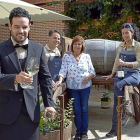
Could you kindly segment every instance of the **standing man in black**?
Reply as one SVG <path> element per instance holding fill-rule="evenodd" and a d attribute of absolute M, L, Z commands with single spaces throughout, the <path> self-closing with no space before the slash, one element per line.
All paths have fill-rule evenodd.
<path fill-rule="evenodd" d="M 54 105 L 52 98 L 53 93 L 52 88 L 52 80 L 48 68 L 46 60 L 43 46 L 39 44 L 32 41 L 28 40 L 28 35 L 30 28 L 30 22 L 31 18 L 28 12 L 21 8 L 17 7 L 12 10 L 9 17 L 10 22 L 9 27 L 11 34 L 11 38 L 1 43 L 0 44 L 0 140 L 39 140 L 39 131 L 40 109 L 38 93 L 38 82 L 39 82 L 45 108 L 44 116 L 47 111 L 51 112 L 53 118 L 56 111 L 53 107 Z M 36 57 L 40 59 L 39 72 L 33 76 L 30 76 L 26 70 L 25 66 L 27 65 L 31 57 Z M 34 87 L 34 89 L 25 89 L 21 88 L 20 83 L 32 84 Z"/>

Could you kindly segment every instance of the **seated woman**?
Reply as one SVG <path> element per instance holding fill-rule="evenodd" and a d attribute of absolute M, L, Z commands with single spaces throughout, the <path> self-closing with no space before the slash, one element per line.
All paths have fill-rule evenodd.
<path fill-rule="evenodd" d="M 88 101 L 90 93 L 90 87 L 92 83 L 91 80 L 95 75 L 95 71 L 92 65 L 91 59 L 89 54 L 87 54 L 83 53 L 85 49 L 85 44 L 84 39 L 80 36 L 75 36 L 72 42 L 71 47 L 71 51 L 72 53 L 70 55 L 66 54 L 64 56 L 62 62 L 61 68 L 59 74 L 59 84 L 61 84 L 64 77 L 65 78 L 66 77 L 68 92 L 71 98 L 74 98 L 73 106 L 74 108 L 74 116 L 75 114 L 74 120 L 76 128 L 77 128 L 75 138 L 74 140 L 88 140 L 87 132 L 88 130 Z"/>
<path fill-rule="evenodd" d="M 122 25 L 121 29 L 122 37 L 124 40 L 124 42 L 120 44 L 118 48 L 118 52 L 116 57 L 112 72 L 112 74 L 107 76 L 103 76 L 103 78 L 106 78 L 106 80 L 115 76 L 114 85 L 114 104 L 112 122 L 112 127 L 111 131 L 107 134 L 106 133 L 106 137 L 112 137 L 117 135 L 117 113 L 116 109 L 118 96 L 124 96 L 124 86 L 127 85 L 131 85 L 136 86 L 139 84 L 140 80 L 140 46 L 139 42 L 135 41 L 139 39 L 139 31 L 135 24 L 131 23 L 126 23 Z M 116 72 L 117 72 L 118 67 L 120 67 L 123 69 L 124 73 L 124 78 L 120 80 L 118 77 Z M 127 119 L 123 121 L 122 125 L 125 126 L 129 120 L 130 117 L 127 117 Z"/>

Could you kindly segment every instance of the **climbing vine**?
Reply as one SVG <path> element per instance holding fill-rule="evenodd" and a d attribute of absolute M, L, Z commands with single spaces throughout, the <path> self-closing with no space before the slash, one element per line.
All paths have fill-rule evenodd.
<path fill-rule="evenodd" d="M 75 0 L 61 0 L 61 1 L 54 1 L 52 0 L 52 2 L 47 2 L 46 4 L 48 5 L 61 4 L 66 2 L 69 1 L 69 2 L 72 2 L 75 1 Z M 76 1 L 78 1 L 76 0 Z"/>
<path fill-rule="evenodd" d="M 130 16 L 132 16 L 133 21 L 139 28 L 140 24 L 139 18 L 138 16 L 136 4 L 140 4 L 139 0 L 96 0 L 95 2 L 84 4 L 74 4 L 64 12 L 65 15 L 73 18 L 77 20 L 73 21 L 65 21 L 69 28 L 68 32 L 65 35 L 71 38 L 78 34 L 79 34 L 86 38 L 104 38 L 116 40 L 121 40 L 121 36 L 120 31 L 121 25 L 127 21 L 127 17 Z M 96 7 L 100 12 L 100 18 L 97 18 L 95 22 L 91 17 L 91 9 L 95 9 Z M 112 36 L 112 38 L 108 38 L 105 34 L 107 32 L 114 32 L 118 34 L 116 36 Z M 120 12 L 118 15 L 116 11 L 115 12 L 116 7 L 121 8 Z M 87 29 L 81 29 L 80 31 L 80 27 L 83 26 L 83 25 L 87 27 Z M 95 24 L 98 23 L 98 25 Z"/>

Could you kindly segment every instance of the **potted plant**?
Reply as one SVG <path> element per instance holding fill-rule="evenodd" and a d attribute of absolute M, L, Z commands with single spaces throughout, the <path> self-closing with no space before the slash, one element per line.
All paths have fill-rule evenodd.
<path fill-rule="evenodd" d="M 59 100 L 57 100 L 57 106 L 56 104 L 55 108 L 57 112 L 53 119 L 49 118 L 45 119 L 44 116 L 44 111 L 41 111 L 40 128 L 40 140 L 56 140 L 54 139 L 60 140 L 60 115 Z M 72 98 L 70 99 L 69 99 L 66 109 L 64 109 L 64 140 L 69 140 L 71 139 L 72 123 L 71 117 L 74 117 L 73 112 L 73 108 L 72 104 L 74 99 Z M 41 100 L 40 104 L 42 102 Z"/>
<path fill-rule="evenodd" d="M 108 109 L 106 108 L 110 108 L 111 100 L 110 96 L 109 95 L 113 92 L 110 90 L 106 91 L 104 91 L 101 98 L 101 108 Z"/>

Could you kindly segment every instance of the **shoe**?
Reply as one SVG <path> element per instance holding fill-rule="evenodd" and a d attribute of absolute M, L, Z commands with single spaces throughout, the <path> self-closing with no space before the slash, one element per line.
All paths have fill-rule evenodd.
<path fill-rule="evenodd" d="M 117 130 L 113 129 L 112 128 L 110 132 L 106 134 L 106 137 L 110 138 L 116 136 L 117 136 Z"/>
<path fill-rule="evenodd" d="M 122 126 L 125 127 L 128 123 L 130 119 L 130 116 L 126 117 L 126 118 L 122 120 Z"/>
<path fill-rule="evenodd" d="M 76 133 L 74 140 L 81 140 L 81 133 Z"/>
<path fill-rule="evenodd" d="M 88 136 L 87 133 L 82 133 L 81 140 L 88 140 Z"/>

